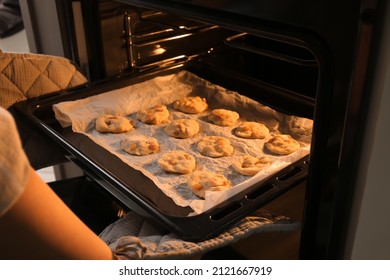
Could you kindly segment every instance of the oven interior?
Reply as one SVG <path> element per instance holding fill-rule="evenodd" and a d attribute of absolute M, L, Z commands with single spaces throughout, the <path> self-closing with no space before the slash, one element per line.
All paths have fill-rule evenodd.
<path fill-rule="evenodd" d="M 313 119 L 315 97 L 317 92 L 319 76 L 319 65 L 318 58 L 308 43 L 292 35 L 255 29 L 249 31 L 238 25 L 230 26 L 190 19 L 174 14 L 130 5 L 114 1 L 101 1 L 98 10 L 101 34 L 97 57 L 92 50 L 89 55 L 102 66 L 103 72 L 91 78 L 96 80 L 125 75 L 136 76 L 168 69 L 185 67 L 198 75 L 229 89 L 234 90 L 283 112 Z"/>

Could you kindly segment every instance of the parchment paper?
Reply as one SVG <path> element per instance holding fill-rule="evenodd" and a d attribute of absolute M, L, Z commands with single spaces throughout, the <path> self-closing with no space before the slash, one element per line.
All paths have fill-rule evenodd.
<path fill-rule="evenodd" d="M 72 131 L 84 134 L 116 156 L 131 167 L 142 172 L 147 176 L 168 196 L 179 206 L 189 206 L 194 210 L 194 214 L 201 213 L 275 172 L 309 154 L 312 129 L 312 120 L 283 114 L 235 92 L 230 91 L 202 79 L 187 71 L 182 71 L 176 74 L 158 77 L 141 83 L 118 89 L 87 98 L 74 101 L 60 103 L 53 106 L 56 117 L 63 127 L 72 126 Z M 183 150 L 195 157 L 197 162 L 197 169 L 206 170 L 222 174 L 231 181 L 233 187 L 229 191 L 219 192 L 208 192 L 203 200 L 194 195 L 187 185 L 186 175 L 171 174 L 164 171 L 157 165 L 157 159 L 164 153 L 172 150 Z M 247 154 L 255 156 L 260 156 L 267 153 L 263 149 L 264 143 L 272 136 L 280 133 L 289 134 L 301 143 L 301 149 L 287 156 L 277 156 L 268 154 L 272 160 L 272 164 L 252 177 L 240 175 L 232 169 L 231 164 L 241 156 Z M 158 104 L 165 104 L 171 112 L 170 119 L 187 118 L 195 118 L 199 123 L 201 128 L 200 133 L 189 139 L 177 139 L 170 137 L 164 132 L 164 127 L 168 124 L 156 125 L 149 125 L 139 122 L 134 115 L 142 108 L 148 108 Z M 238 123 L 244 121 L 258 121 L 264 123 L 270 130 L 270 136 L 264 140 L 256 139 L 245 139 L 237 137 L 233 134 L 234 127 L 221 127 L 207 122 L 207 116 L 210 110 L 217 108 L 223 108 L 237 111 L 240 115 L 240 119 Z M 196 147 L 196 142 L 206 135 L 217 135 L 229 138 L 235 149 L 234 156 L 218 158 L 211 158 L 200 155 Z M 134 121 L 136 129 L 126 133 L 118 134 L 100 133 L 95 130 L 95 119 L 104 113 L 122 115 Z M 127 137 L 142 137 L 145 136 L 155 137 L 160 142 L 160 153 L 144 156 L 136 156 L 130 155 L 120 149 L 120 142 Z M 172 108 L 172 103 L 176 100 L 186 96 L 198 96 L 205 97 L 209 106 L 208 110 L 204 113 L 192 115 L 179 112 Z"/>

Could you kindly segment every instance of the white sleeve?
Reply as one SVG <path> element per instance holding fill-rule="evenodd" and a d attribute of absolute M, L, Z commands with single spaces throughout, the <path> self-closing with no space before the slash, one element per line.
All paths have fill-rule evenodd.
<path fill-rule="evenodd" d="M 0 217 L 14 204 L 22 193 L 26 185 L 28 178 L 30 169 L 28 160 L 23 150 L 15 122 L 11 114 L 5 109 L 0 107 Z"/>

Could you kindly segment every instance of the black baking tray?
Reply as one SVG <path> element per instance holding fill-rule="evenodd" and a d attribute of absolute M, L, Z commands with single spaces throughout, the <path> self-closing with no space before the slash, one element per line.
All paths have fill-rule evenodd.
<path fill-rule="evenodd" d="M 121 77 L 91 85 L 87 85 L 70 90 L 58 92 L 47 96 L 18 103 L 16 107 L 49 136 L 53 139 L 67 151 L 67 157 L 81 168 L 91 178 L 121 204 L 134 211 L 154 223 L 176 233 L 184 240 L 199 241 L 210 238 L 220 233 L 244 217 L 268 203 L 303 181 L 307 178 L 309 155 L 303 158 L 261 181 L 208 210 L 200 214 L 188 215 L 194 211 L 189 207 L 183 207 L 176 205 L 172 199 L 168 197 L 147 177 L 142 173 L 132 168 L 83 134 L 73 132 L 70 127 L 62 128 L 54 116 L 52 105 L 64 101 L 70 101 L 88 97 L 149 79 L 148 74 L 143 76 Z"/>

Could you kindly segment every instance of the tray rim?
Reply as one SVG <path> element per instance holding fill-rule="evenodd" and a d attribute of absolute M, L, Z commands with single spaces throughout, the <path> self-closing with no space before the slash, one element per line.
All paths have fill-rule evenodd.
<path fill-rule="evenodd" d="M 149 220 L 177 233 L 185 240 L 200 241 L 214 236 L 247 215 L 268 203 L 285 192 L 306 179 L 308 172 L 308 165 L 310 154 L 293 163 L 263 180 L 253 185 L 229 199 L 209 209 L 202 213 L 191 216 L 176 216 L 163 212 L 157 207 L 153 207 L 137 194 L 121 186 L 123 183 L 93 160 L 85 155 L 75 146 L 36 115 L 39 110 L 45 110 L 56 102 L 72 99 L 81 99 L 83 95 L 88 94 L 95 95 L 94 91 L 104 92 L 107 84 L 103 83 L 79 87 L 69 90 L 57 92 L 44 97 L 20 102 L 16 104 L 17 108 L 50 137 L 63 147 L 70 153 L 69 160 L 75 161 L 79 160 L 79 164 L 85 172 L 122 204 L 126 205 L 131 209 Z M 273 184 L 276 191 L 261 196 L 253 200 L 248 200 L 247 195 L 255 189 L 259 188 L 259 185 L 266 185 Z M 280 182 L 277 178 L 290 170 L 297 167 L 301 168 L 302 172 L 296 177 L 286 182 Z M 213 221 L 212 217 L 232 204 L 242 205 L 218 221 Z M 149 78 L 142 77 L 141 79 L 133 79 L 130 83 L 127 79 L 126 84 L 133 84 Z M 112 80 L 107 87 L 118 88 L 123 82 L 119 81 L 113 86 Z M 86 136 L 83 136 L 89 141 L 94 142 Z M 189 222 L 193 226 L 188 226 Z"/>

